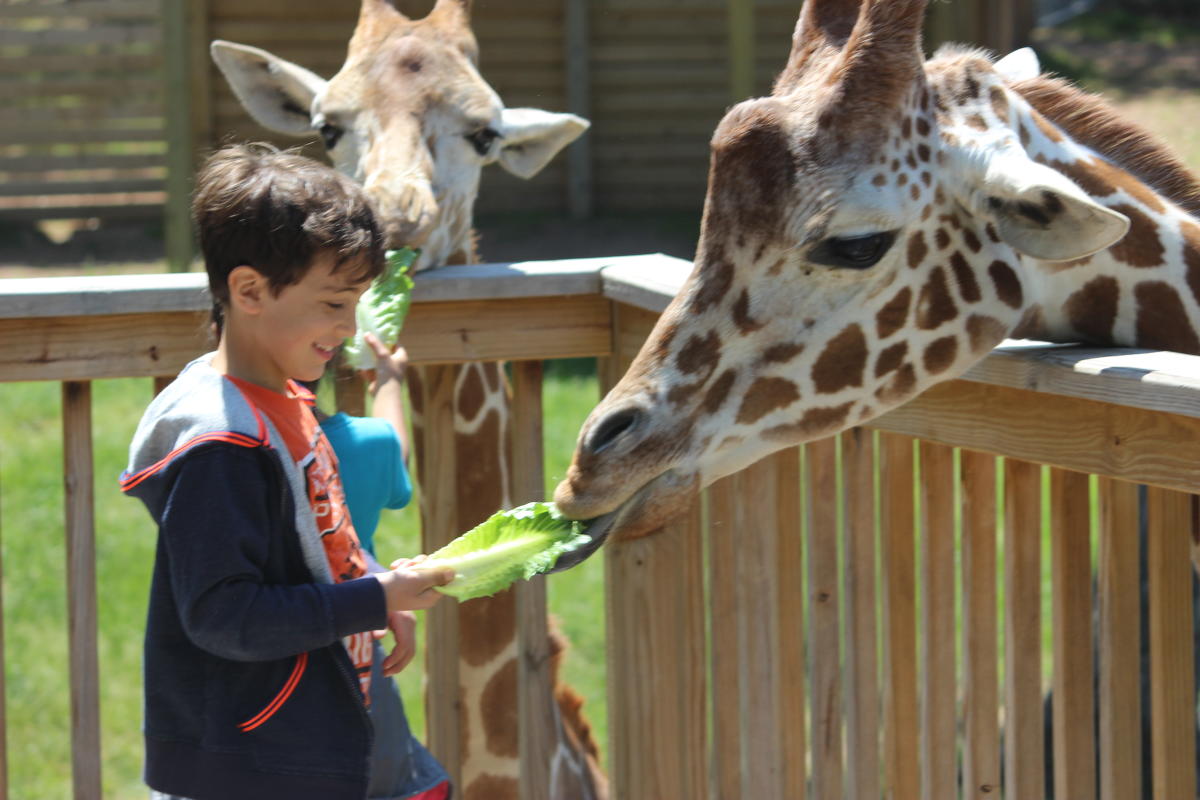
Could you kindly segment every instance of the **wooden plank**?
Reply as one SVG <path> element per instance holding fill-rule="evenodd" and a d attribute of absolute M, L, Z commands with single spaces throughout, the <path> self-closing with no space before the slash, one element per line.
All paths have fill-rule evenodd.
<path fill-rule="evenodd" d="M 845 643 L 847 746 L 847 797 L 874 800 L 880 795 L 880 704 L 877 668 L 875 505 L 873 431 L 862 428 L 854 428 L 841 435 L 842 452 L 845 556 L 844 562 L 846 613 Z"/>
<path fill-rule="evenodd" d="M 186 312 L 33 319 L 0 319 L 0 381 L 33 380 L 80 380 L 102 378 L 147 376 L 176 372 L 207 349 L 207 312 Z"/>
<path fill-rule="evenodd" d="M 884 769 L 886 787 L 892 800 L 920 800 L 919 757 L 919 727 L 917 677 L 916 573 L 913 439 L 881 432 L 880 439 L 881 544 L 884 603 Z"/>
<path fill-rule="evenodd" d="M 427 366 L 420 368 L 418 380 L 421 390 L 420 410 L 421 450 L 436 457 L 419 458 L 419 470 L 423 552 L 431 553 L 457 536 L 460 531 L 455 502 L 434 502 L 434 498 L 454 498 L 458 484 L 455 441 L 454 408 L 456 368 L 449 366 Z M 427 684 L 425 693 L 428 747 L 447 770 L 453 785 L 461 786 L 462 705 L 459 666 L 459 604 L 440 602 L 426 614 L 426 664 Z"/>
<path fill-rule="evenodd" d="M 955 480 L 952 448 L 921 441 L 921 589 L 922 629 L 920 642 L 923 667 L 921 693 L 921 774 L 923 791 L 930 797 L 953 797 L 957 789 L 955 709 L 956 689 L 955 651 L 954 513 Z"/>
<path fill-rule="evenodd" d="M 587 119 L 592 113 L 591 93 L 590 42 L 588 3 L 584 0 L 564 0 L 564 34 L 567 111 Z M 578 219 L 590 216 L 592 212 L 592 173 L 591 138 L 586 134 L 568 148 L 566 155 L 568 171 L 567 184 L 567 207 L 571 216 Z"/>
<path fill-rule="evenodd" d="M 613 797 L 641 800 L 703 797 L 708 775 L 705 734 L 704 619 L 699 514 L 694 510 L 680 520 L 646 537 L 606 543 L 606 608 L 608 652 L 609 758 Z"/>
<path fill-rule="evenodd" d="M 1099 779 L 1101 800 L 1120 800 L 1136 797 L 1141 790 L 1142 760 L 1141 734 L 1142 722 L 1139 649 L 1130 645 L 1141 640 L 1138 529 L 1138 492 L 1135 484 L 1101 477 L 1099 481 L 1100 520 L 1099 587 L 1100 620 L 1098 649 L 1100 670 L 1098 699 L 1100 724 Z"/>
<path fill-rule="evenodd" d="M 53 4 L 49 3 L 12 3 L 0 6 L 0 19 L 68 19 L 83 18 L 88 20 L 121 19 L 154 19 L 161 9 L 161 0 L 79 0 L 74 0 L 69 3 Z"/>
<path fill-rule="evenodd" d="M 68 590 L 69 664 L 72 721 L 72 774 L 73 796 L 78 800 L 90 800 L 101 797 L 100 682 L 97 636 L 97 623 L 94 479 L 92 433 L 91 384 L 85 381 L 69 381 L 62 384 L 65 531 L 66 535 L 66 578 Z"/>
<path fill-rule="evenodd" d="M 963 651 L 964 657 L 964 696 L 963 797 L 972 800 L 991 800 L 996 797 L 1001 784 L 999 759 L 1000 745 L 999 731 L 996 524 L 996 458 L 992 455 L 963 450 L 960 455 L 962 503 L 962 578 L 964 611 Z"/>
<path fill-rule="evenodd" d="M 740 472 L 713 483 L 707 491 L 708 509 L 707 544 L 708 549 L 712 712 L 711 717 L 712 796 L 719 798 L 735 798 L 740 796 L 741 749 L 739 656 L 736 652 L 740 626 L 743 622 L 737 599 L 737 551 L 741 532 L 737 526 L 737 508 L 742 502 L 739 492 L 741 485 Z"/>
<path fill-rule="evenodd" d="M 783 764 L 783 797 L 793 800 L 805 800 L 807 780 L 806 759 L 807 750 L 805 716 L 805 645 L 804 632 L 803 531 L 801 503 L 801 450 L 792 446 L 773 455 L 777 484 L 776 504 L 778 521 L 777 549 L 779 628 L 778 656 L 780 665 L 779 707 Z"/>
<path fill-rule="evenodd" d="M 1092 634 L 1089 477 L 1081 473 L 1051 469 L 1051 545 L 1054 672 L 1053 679 L 1053 724 L 1054 784 L 1056 797 L 1096 797 Z"/>
<path fill-rule="evenodd" d="M 547 614 L 546 578 L 539 576 L 515 586 L 517 613 L 518 656 L 518 719 L 520 762 L 520 797 L 532 800 L 549 800 L 551 787 L 551 762 L 556 747 L 557 715 L 555 706 Z M 520 503 L 544 500 L 543 412 L 542 395 L 543 367 L 541 361 L 523 361 L 512 364 L 513 405 L 512 410 L 513 481 L 514 501 Z"/>
<path fill-rule="evenodd" d="M 1181 490 L 1200 489 L 1200 421 L 1194 418 L 1012 388 L 961 381 L 952 381 L 934 386 L 908 404 L 871 422 L 872 426 L 925 439 L 1101 475 Z"/>
<path fill-rule="evenodd" d="M 774 458 L 766 458 L 744 469 L 738 476 L 739 495 L 735 510 L 737 544 L 735 550 L 735 595 L 738 611 L 738 633 L 736 651 L 738 659 L 740 783 L 738 797 L 783 797 L 783 765 L 787 756 L 782 750 L 780 692 L 783 676 L 779 670 L 779 583 L 781 576 L 778 561 L 779 518 L 778 513 L 779 487 Z"/>
<path fill-rule="evenodd" d="M 1149 603 L 1150 645 L 1151 649 L 1150 680 L 1153 782 L 1154 800 L 1195 797 L 1197 792 L 1195 767 L 1196 747 L 1196 695 L 1194 685 L 1195 656 L 1193 650 L 1192 568 L 1190 554 L 1190 534 L 1192 523 L 1191 496 L 1151 487 L 1147 492 Z"/>
<path fill-rule="evenodd" d="M 1041 642 L 1041 472 L 1037 464 L 1006 458 L 1005 465 L 1005 764 L 1005 795 L 1020 798 L 1033 798 L 1042 796 L 1044 773 Z"/>
<path fill-rule="evenodd" d="M 163 6 L 163 32 L 165 61 L 164 84 L 167 151 L 167 200 L 164 210 L 165 249 L 168 269 L 173 272 L 184 272 L 189 270 L 194 252 L 194 246 L 190 209 L 193 163 L 193 149 L 190 101 L 193 56 L 191 34 L 189 30 L 191 20 L 187 3 L 166 2 Z"/>
<path fill-rule="evenodd" d="M 811 787 L 814 800 L 839 800 L 843 797 L 842 686 L 841 680 L 838 587 L 838 562 L 836 438 L 827 438 L 805 444 L 808 563 L 808 597 L 811 662 L 810 685 L 812 782 Z"/>
<path fill-rule="evenodd" d="M 608 301 L 600 296 L 558 296 L 551 301 L 514 299 L 414 305 L 401 336 L 401 343 L 408 349 L 412 363 L 443 363 L 503 359 L 540 359 L 591 356 L 607 354 L 611 338 L 609 330 L 610 312 Z"/>
<path fill-rule="evenodd" d="M 157 191 L 163 189 L 166 180 L 162 177 L 142 178 L 115 177 L 108 179 L 59 180 L 7 181 L 0 185 L 0 197 L 19 197 L 61 195 L 75 195 L 82 193 L 121 192 L 119 193 Z"/>

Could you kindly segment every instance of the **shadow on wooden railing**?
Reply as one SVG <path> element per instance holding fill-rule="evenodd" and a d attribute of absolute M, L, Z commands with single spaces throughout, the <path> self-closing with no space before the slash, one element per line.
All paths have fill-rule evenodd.
<path fill-rule="evenodd" d="M 1056 798 L 1196 797 L 1196 707 L 1191 562 L 1200 474 L 1200 357 L 1012 343 L 969 372 L 865 427 L 777 454 L 710 487 L 690 514 L 652 536 L 606 544 L 609 755 L 614 798 L 1040 798 L 1048 784 Z M 7 281 L 0 289 L 0 381 L 62 381 L 63 392 L 74 784 L 76 798 L 101 796 L 90 379 L 170 375 L 205 348 L 207 300 L 202 274 Z M 414 364 L 498 359 L 515 361 L 517 441 L 530 445 L 516 456 L 524 494 L 540 491 L 540 359 L 599 355 L 610 384 L 634 356 L 691 265 L 664 255 L 445 268 L 419 278 L 404 340 Z M 522 653 L 544 648 L 544 586 L 522 600 Z M 1139 507 L 1146 512 L 1149 672 L 1140 659 Z M 429 664 L 458 657 L 431 624 Z M 1143 763 L 1139 729 L 1149 712 L 1152 765 Z M 454 694 L 430 668 L 430 693 Z M 1044 692 L 1053 689 L 1052 723 L 1044 724 Z M 1044 586 L 1049 585 L 1052 613 L 1042 618 Z M 1140 702 L 1142 681 L 1149 681 L 1149 710 Z"/>

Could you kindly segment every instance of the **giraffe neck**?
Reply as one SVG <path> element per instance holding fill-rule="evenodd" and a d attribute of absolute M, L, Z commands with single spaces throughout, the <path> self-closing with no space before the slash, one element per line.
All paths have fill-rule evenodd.
<path fill-rule="evenodd" d="M 1091 147 L 1073 140 L 1058 124 L 1064 119 L 1049 120 L 1018 95 L 1013 105 L 1016 128 L 1032 158 L 1063 173 L 1098 202 L 1128 217 L 1132 225 L 1124 238 L 1111 247 L 1085 258 L 1063 262 L 1029 262 L 1025 273 L 1031 302 L 1024 335 L 1056 341 L 1085 341 L 1105 345 L 1122 345 L 1200 354 L 1200 222 L 1189 202 L 1189 190 L 1179 191 L 1179 182 L 1188 180 L 1175 169 L 1140 175 L 1125 153 L 1106 148 L 1102 141 L 1093 141 Z M 1075 102 L 1086 102 L 1089 98 L 1079 96 Z"/>

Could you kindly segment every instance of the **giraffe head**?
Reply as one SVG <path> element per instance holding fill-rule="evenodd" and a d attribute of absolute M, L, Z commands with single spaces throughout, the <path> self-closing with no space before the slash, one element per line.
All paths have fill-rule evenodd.
<path fill-rule="evenodd" d="M 386 0 L 364 0 L 343 68 L 328 81 L 299 66 L 257 48 L 221 41 L 212 42 L 211 54 L 243 105 L 264 128 L 295 136 L 320 136 L 335 167 L 363 184 L 379 210 L 392 246 L 411 245 L 424 250 L 417 269 L 444 264 L 449 258 L 470 252 L 472 215 L 481 169 L 492 162 L 525 179 L 537 174 L 558 151 L 585 132 L 589 122 L 573 115 L 524 108 L 507 109 L 479 72 L 477 44 L 470 26 L 470 0 L 439 0 L 425 19 L 410 20 Z"/>
<path fill-rule="evenodd" d="M 1061 174 L 1031 159 L 1010 120 L 1006 74 L 1014 62 L 995 64 L 979 53 L 957 50 L 925 62 L 919 44 L 925 0 L 807 0 L 795 32 L 790 59 L 771 96 L 745 102 L 730 109 L 713 136 L 708 190 L 694 270 L 626 373 L 584 423 L 572 464 L 554 497 L 566 514 L 583 519 L 606 515 L 595 539 L 615 529 L 630 537 L 655 529 L 680 510 L 700 488 L 776 450 L 859 424 L 904 402 L 932 384 L 958 375 L 1019 326 L 1030 307 L 1029 262 L 1080 258 L 1115 243 L 1127 230 L 1126 218 L 1097 204 Z"/>

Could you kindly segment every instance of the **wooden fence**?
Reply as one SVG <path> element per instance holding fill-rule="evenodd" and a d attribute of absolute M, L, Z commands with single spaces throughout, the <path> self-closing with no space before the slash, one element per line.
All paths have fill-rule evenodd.
<path fill-rule="evenodd" d="M 998 350 L 962 379 L 947 382 L 865 428 L 782 452 L 712 486 L 691 513 L 652 536 L 606 544 L 609 761 L 615 799 L 692 798 L 1041 798 L 1048 773 L 1057 798 L 1172 799 L 1196 797 L 1196 703 L 1191 584 L 1195 495 L 1200 489 L 1200 358 L 1145 352 L 1012 345 Z M 9 281 L 0 293 L 0 380 L 63 382 L 75 798 L 100 797 L 99 724 L 89 382 L 95 378 L 170 375 L 201 349 L 206 299 L 201 275 Z M 447 268 L 420 277 L 404 340 L 415 363 L 431 364 L 502 358 L 517 361 L 516 441 L 540 440 L 540 359 L 599 355 L 608 383 L 620 374 L 691 267 L 675 258 L 644 257 Z M 1138 485 L 1146 485 L 1150 708 L 1139 706 Z M 538 652 L 545 586 L 537 579 L 523 589 L 523 652 Z M 518 453 L 526 495 L 540 489 L 539 447 Z M 1054 691 L 1051 768 L 1044 753 L 1043 694 Z M 1137 729 L 1150 711 L 1153 761 L 1143 764 Z M 445 658 L 454 641 L 433 624 L 429 658 Z M 1043 615 L 1043 576 L 1049 573 L 1051 613 Z M 1151 765 L 1154 789 L 1143 795 L 1140 775 Z M 452 691 L 430 670 L 430 693 Z M 535 755 L 538 737 L 526 735 L 523 754 Z M 1090 518 L 1094 483 L 1099 516 Z"/>

